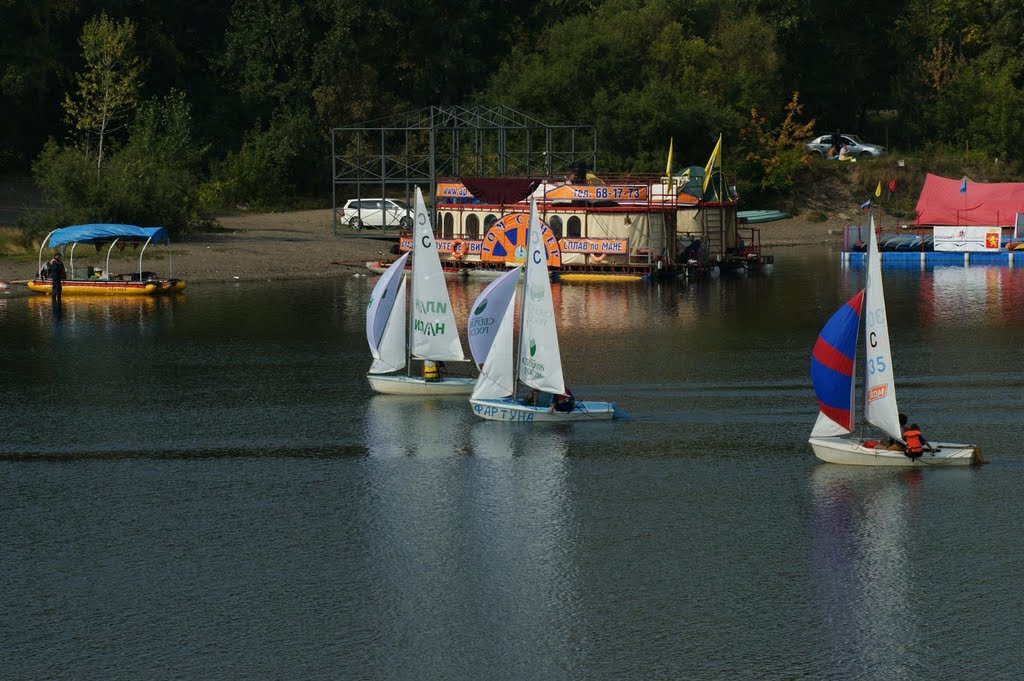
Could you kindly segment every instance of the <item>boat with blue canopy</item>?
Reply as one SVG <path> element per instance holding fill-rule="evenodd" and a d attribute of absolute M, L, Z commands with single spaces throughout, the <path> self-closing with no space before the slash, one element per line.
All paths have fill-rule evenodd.
<path fill-rule="evenodd" d="M 51 293 L 52 285 L 44 267 L 44 251 L 58 249 L 67 260 L 67 276 L 62 285 L 62 294 L 150 295 L 180 292 L 186 287 L 186 281 L 173 277 L 169 235 L 164 227 L 143 227 L 121 224 L 86 224 L 55 229 L 41 243 L 36 278 L 27 282 L 28 289 L 41 293 Z M 167 245 L 168 276 L 164 278 L 143 269 L 143 256 L 152 243 Z M 138 253 L 137 270 L 133 267 L 131 272 L 111 273 L 111 256 L 115 250 L 123 251 L 129 246 Z M 89 256 L 78 253 L 79 264 L 75 262 L 77 247 L 82 244 L 93 245 L 100 260 L 82 264 Z"/>

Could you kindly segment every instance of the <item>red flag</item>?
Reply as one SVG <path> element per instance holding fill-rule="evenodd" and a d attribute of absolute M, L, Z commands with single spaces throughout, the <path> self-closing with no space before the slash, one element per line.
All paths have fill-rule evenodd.
<path fill-rule="evenodd" d="M 897 182 L 895 178 L 893 179 L 892 179 L 888 185 L 890 192 L 895 193 L 896 189 Z"/>

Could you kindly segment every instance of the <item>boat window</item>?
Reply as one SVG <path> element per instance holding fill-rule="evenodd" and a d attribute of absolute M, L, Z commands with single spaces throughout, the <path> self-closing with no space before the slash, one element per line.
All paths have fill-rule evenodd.
<path fill-rule="evenodd" d="M 552 215 L 547 218 L 547 223 L 556 238 L 562 238 L 563 234 L 562 232 L 563 224 L 561 217 L 557 215 Z"/>
<path fill-rule="evenodd" d="M 450 212 L 444 213 L 444 230 L 443 234 L 444 238 L 451 239 L 454 235 L 454 215 Z"/>
<path fill-rule="evenodd" d="M 490 228 L 498 219 L 496 215 L 492 214 L 488 214 L 484 219 L 484 230 L 485 232 L 490 229 Z"/>
<path fill-rule="evenodd" d="M 577 216 L 573 216 L 568 219 L 567 226 L 567 236 L 570 238 L 577 238 L 581 237 L 582 231 L 582 224 L 580 218 Z"/>
<path fill-rule="evenodd" d="M 480 224 L 478 215 L 474 213 L 470 213 L 466 218 L 465 233 L 468 238 L 475 239 L 480 238 L 479 230 Z"/>

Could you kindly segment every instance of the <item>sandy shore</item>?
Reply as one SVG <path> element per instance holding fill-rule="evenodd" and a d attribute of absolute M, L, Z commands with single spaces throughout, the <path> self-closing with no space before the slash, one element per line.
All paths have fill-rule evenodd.
<path fill-rule="evenodd" d="M 384 240 L 351 236 L 346 229 L 339 235 L 333 235 L 330 209 L 282 213 L 227 215 L 218 218 L 225 231 L 195 235 L 172 242 L 170 250 L 174 276 L 196 283 L 305 279 L 344 276 L 365 271 L 365 262 L 387 255 L 392 243 Z M 766 254 L 793 246 L 831 243 L 837 241 L 845 216 L 839 216 L 825 222 L 814 223 L 793 219 L 760 224 L 762 249 Z M 0 258 L 0 280 L 15 281 L 27 279 L 33 272 L 36 263 L 25 258 Z M 163 274 L 168 270 L 164 247 L 158 247 L 144 262 L 151 271 Z"/>

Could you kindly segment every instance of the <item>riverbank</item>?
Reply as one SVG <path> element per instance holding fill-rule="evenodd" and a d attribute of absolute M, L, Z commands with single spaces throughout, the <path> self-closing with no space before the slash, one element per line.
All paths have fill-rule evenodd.
<path fill-rule="evenodd" d="M 343 276 L 366 272 L 365 262 L 388 256 L 392 242 L 346 234 L 334 235 L 330 208 L 279 213 L 224 215 L 217 218 L 224 229 L 216 232 L 197 234 L 172 242 L 170 252 L 174 275 L 192 283 L 204 283 L 306 279 Z M 759 229 L 763 251 L 769 255 L 787 247 L 838 243 L 842 225 L 864 220 L 864 214 L 837 213 L 822 222 L 812 222 L 802 216 L 774 222 L 751 225 Z M 25 254 L 17 257 L 0 257 L 0 280 L 15 281 L 29 278 L 36 266 L 37 254 Z M 148 268 L 162 275 L 167 270 L 165 248 L 158 247 L 147 253 Z"/>

